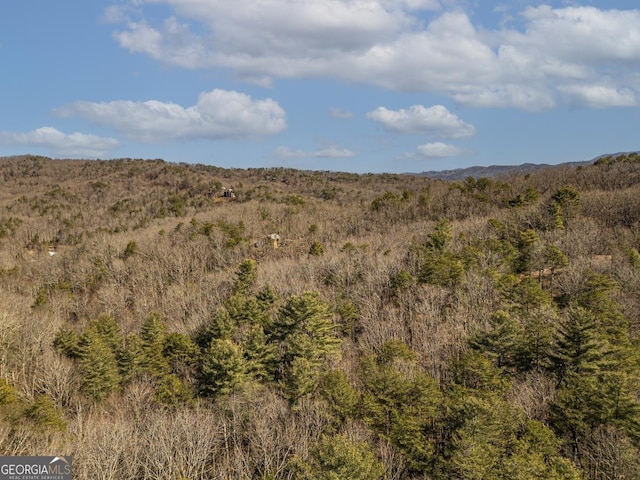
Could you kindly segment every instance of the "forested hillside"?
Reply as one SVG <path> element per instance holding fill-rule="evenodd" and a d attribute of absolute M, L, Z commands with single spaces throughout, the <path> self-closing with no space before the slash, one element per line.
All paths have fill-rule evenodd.
<path fill-rule="evenodd" d="M 151 160 L 78 161 L 29 156 L 0 159 L 0 455 L 73 455 L 74 479 L 484 479 L 640 479 L 640 155 L 601 157 L 594 165 L 552 167 L 533 172 L 452 182 L 407 175 L 362 175 L 282 169 L 228 169 Z"/>

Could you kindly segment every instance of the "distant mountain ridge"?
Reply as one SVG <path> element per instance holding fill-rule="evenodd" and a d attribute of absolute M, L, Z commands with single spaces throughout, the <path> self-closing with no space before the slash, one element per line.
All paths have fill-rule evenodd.
<path fill-rule="evenodd" d="M 546 168 L 550 168 L 564 166 L 575 166 L 592 164 L 596 159 L 579 162 L 568 162 L 554 165 L 546 164 L 538 164 L 526 163 L 518 165 L 504 165 L 480 166 L 438 171 L 429 171 L 418 173 L 418 175 L 436 179 L 452 181 L 462 180 L 468 177 L 493 177 L 499 175 L 515 172 L 520 173 L 526 173 L 535 171 Z"/>
<path fill-rule="evenodd" d="M 430 178 L 450 181 L 463 180 L 468 177 L 493 177 L 499 175 L 511 173 L 526 173 L 535 171 L 546 168 L 551 168 L 569 166 L 575 167 L 589 165 L 604 157 L 617 157 L 623 155 L 628 155 L 634 153 L 640 153 L 638 150 L 634 152 L 619 152 L 600 155 L 590 160 L 573 162 L 566 162 L 553 165 L 544 163 L 540 164 L 527 163 L 516 165 L 471 166 L 471 167 L 438 171 L 429 171 L 418 173 L 419 176 L 425 176 Z"/>

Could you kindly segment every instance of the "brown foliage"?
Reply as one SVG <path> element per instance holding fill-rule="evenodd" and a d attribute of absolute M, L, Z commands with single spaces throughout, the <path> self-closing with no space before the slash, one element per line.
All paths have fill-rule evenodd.
<path fill-rule="evenodd" d="M 0 377 L 10 381 L 27 401 L 46 394 L 64 413 L 67 430 L 38 436 L 30 427 L 15 429 L 5 417 L 0 424 L 0 453 L 7 455 L 56 451 L 73 453 L 76 479 L 293 478 L 293 463 L 308 458 L 310 446 L 333 425 L 321 401 L 313 396 L 292 407 L 273 385 L 253 385 L 228 397 L 168 408 L 154 401 L 154 380 L 136 376 L 117 394 L 96 406 L 82 394 L 77 364 L 53 350 L 53 338 L 62 326 L 79 333 L 89 321 L 106 314 L 115 319 L 124 336 L 137 333 L 151 311 L 161 314 L 168 332 L 192 335 L 220 309 L 232 293 L 237 266 L 248 257 L 258 262 L 257 290 L 268 284 L 281 298 L 315 290 L 334 307 L 337 327 L 344 339 L 342 357 L 331 365 L 353 378 L 361 352 L 378 351 L 389 339 L 403 340 L 417 355 L 419 365 L 444 388 L 452 379 L 451 369 L 476 332 L 487 330 L 493 311 L 512 307 L 505 289 L 519 281 L 512 263 L 520 232 L 535 231 L 528 259 L 536 270 L 545 272 L 543 246 L 555 246 L 567 256 L 570 265 L 554 273 L 553 286 L 543 285 L 557 302 L 580 295 L 585 280 L 592 272 L 605 273 L 622 285 L 617 297 L 635 343 L 640 336 L 640 270 L 628 259 L 631 249 L 640 250 L 640 164 L 616 162 L 579 168 L 561 167 L 500 178 L 451 183 L 406 175 L 365 175 L 273 169 L 228 170 L 202 165 L 172 164 L 159 160 L 76 161 L 27 156 L 0 159 Z M 447 253 L 464 271 L 455 285 L 419 283 L 424 251 L 437 224 L 444 217 L 452 224 Z M 547 374 L 534 370 L 516 380 L 508 401 L 530 418 L 544 420 L 555 389 Z M 587 471 L 612 463 L 634 476 L 639 468 L 630 457 L 638 451 L 614 430 L 601 429 L 590 441 Z M 548 212 L 553 193 L 570 184 L 579 191 L 581 208 L 565 229 L 556 229 Z M 390 445 L 380 440 L 375 447 L 391 478 L 403 478 L 405 459 Z M 339 428 L 360 438 L 374 437 L 355 419 Z M 215 193 L 232 187 L 237 200 L 220 203 Z M 278 249 L 260 240 L 275 232 L 281 237 Z M 309 255 L 313 241 L 323 246 L 324 255 Z M 501 234 L 488 224 L 491 218 L 505 227 Z"/>

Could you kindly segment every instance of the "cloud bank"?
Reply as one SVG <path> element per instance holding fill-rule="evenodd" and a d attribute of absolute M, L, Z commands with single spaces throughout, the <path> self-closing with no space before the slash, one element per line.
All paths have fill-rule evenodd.
<path fill-rule="evenodd" d="M 436 105 L 428 108 L 421 105 L 414 105 L 408 109 L 390 110 L 384 107 L 379 107 L 367 114 L 367 118 L 379 122 L 386 131 L 395 133 L 424 134 L 431 137 L 446 138 L 465 138 L 474 136 L 476 132 L 475 127 L 464 122 L 442 105 Z"/>
<path fill-rule="evenodd" d="M 640 105 L 640 79 L 636 72 L 640 59 L 640 10 L 609 10 L 586 6 L 556 8 L 546 5 L 526 8 L 507 26 L 491 30 L 474 25 L 469 15 L 460 8 L 446 9 L 451 3 L 428 0 L 271 0 L 267 2 L 210 0 L 130 0 L 108 10 L 109 18 L 120 22 L 113 35 L 116 41 L 131 52 L 145 54 L 165 63 L 186 68 L 230 68 L 242 77 L 258 79 L 266 85 L 270 78 L 294 78 L 325 77 L 373 85 L 397 91 L 435 92 L 444 94 L 462 104 L 479 107 L 511 107 L 529 110 L 543 110 L 565 105 L 594 108 Z M 146 8 L 159 4 L 169 7 L 170 15 L 160 22 L 151 21 Z"/>
<path fill-rule="evenodd" d="M 217 139 L 236 139 L 269 135 L 280 133 L 287 128 L 285 111 L 272 99 L 254 100 L 248 95 L 234 91 L 216 89 L 212 91 L 201 93 L 195 106 L 185 107 L 177 104 L 152 100 L 141 102 L 128 101 L 92 102 L 79 101 L 55 109 L 53 113 L 60 117 L 80 117 L 97 125 L 110 126 L 132 140 L 143 142 L 161 142 L 170 140 Z"/>
<path fill-rule="evenodd" d="M 314 151 L 295 150 L 288 147 L 281 146 L 275 150 L 275 154 L 278 158 L 285 159 L 321 158 L 347 158 L 354 157 L 355 153 L 350 150 L 336 146 L 332 146 Z"/>
<path fill-rule="evenodd" d="M 77 132 L 70 134 L 66 134 L 52 127 L 42 127 L 32 131 L 24 133 L 16 132 L 0 132 L 0 144 L 7 145 L 34 147 L 40 147 L 48 149 L 56 156 L 92 158 L 101 158 L 107 156 L 109 151 L 116 148 L 120 145 L 118 141 L 112 138 L 106 138 L 88 134 L 84 134 Z"/>
<path fill-rule="evenodd" d="M 458 147 L 440 142 L 433 142 L 424 144 L 417 147 L 416 152 L 417 153 L 412 156 L 429 159 L 440 159 L 459 156 L 469 155 L 471 152 L 458 148 Z"/>

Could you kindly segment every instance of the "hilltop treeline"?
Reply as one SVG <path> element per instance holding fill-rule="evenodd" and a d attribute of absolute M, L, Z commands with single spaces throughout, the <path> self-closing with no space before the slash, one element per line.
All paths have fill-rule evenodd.
<path fill-rule="evenodd" d="M 79 161 L 27 156 L 0 159 L 0 455 L 73 455 L 75 479 L 632 479 L 640 477 L 640 158 L 633 154 L 602 158 L 587 167 L 560 166 L 527 173 L 450 182 L 409 175 L 361 175 L 276 168 L 244 170 L 146 160 Z"/>

